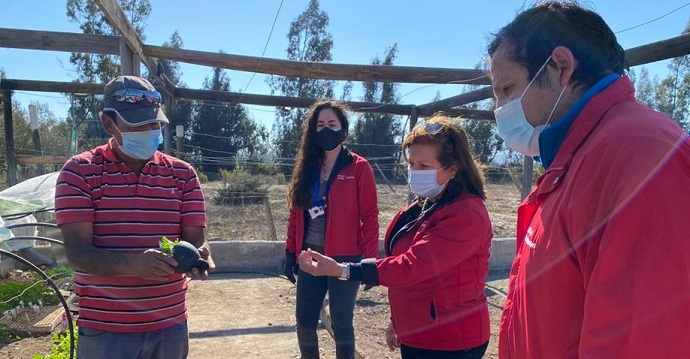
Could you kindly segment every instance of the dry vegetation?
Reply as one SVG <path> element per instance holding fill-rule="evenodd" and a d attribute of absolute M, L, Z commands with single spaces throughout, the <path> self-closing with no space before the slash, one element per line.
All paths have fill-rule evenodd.
<path fill-rule="evenodd" d="M 219 182 L 212 182 L 203 185 L 207 200 L 208 224 L 208 238 L 221 241 L 242 240 L 272 240 L 269 220 L 266 204 L 255 204 L 240 206 L 215 205 L 211 200 L 219 187 Z M 512 184 L 491 184 L 487 185 L 488 199 L 486 203 L 492 219 L 495 238 L 508 237 L 513 237 L 515 232 L 516 209 L 519 203 L 519 194 Z M 388 185 L 378 185 L 378 192 L 380 237 L 383 237 L 386 228 L 397 211 L 407 203 L 408 192 L 406 185 L 394 185 L 392 190 Z M 286 199 L 287 185 L 274 185 L 269 190 L 270 206 L 278 241 L 284 240 L 287 227 L 288 213 L 286 209 Z"/>

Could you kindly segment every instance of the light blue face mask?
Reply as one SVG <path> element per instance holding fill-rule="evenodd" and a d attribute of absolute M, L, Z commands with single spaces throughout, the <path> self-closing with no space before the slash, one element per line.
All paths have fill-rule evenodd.
<path fill-rule="evenodd" d="M 121 134 L 123 144 L 120 144 L 120 148 L 124 154 L 135 159 L 146 160 L 150 159 L 156 151 L 158 147 L 163 141 L 162 133 L 160 129 L 156 129 L 147 131 L 129 132 L 122 132 L 115 126 L 116 130 Z"/>
<path fill-rule="evenodd" d="M 409 169 L 408 176 L 408 182 L 412 193 L 417 196 L 431 198 L 438 196 L 444 189 L 448 181 L 443 184 L 437 184 L 437 172 L 443 168 L 435 170 L 415 170 Z"/>

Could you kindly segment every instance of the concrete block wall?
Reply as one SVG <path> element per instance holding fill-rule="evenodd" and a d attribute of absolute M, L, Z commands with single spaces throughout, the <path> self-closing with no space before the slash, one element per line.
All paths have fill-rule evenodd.
<path fill-rule="evenodd" d="M 210 241 L 211 249 L 217 268 L 216 272 L 239 271 L 255 271 L 277 273 L 282 272 L 284 260 L 284 242 L 280 241 Z M 490 264 L 490 270 L 495 271 L 509 270 L 515 251 L 515 238 L 495 238 L 492 242 Z M 31 253 L 20 253 L 24 255 L 30 254 L 31 259 L 39 258 L 47 263 L 53 263 L 66 264 L 64 249 L 60 246 L 55 245 L 51 246 L 39 246 L 25 250 Z M 0 275 L 4 274 L 9 270 L 13 269 L 15 262 L 7 260 L 0 260 Z M 379 256 L 383 257 L 383 241 L 379 240 Z M 22 265 L 20 269 L 27 269 Z"/>
<path fill-rule="evenodd" d="M 217 268 L 217 272 L 236 271 L 258 271 L 281 272 L 284 260 L 284 242 L 266 241 L 228 242 L 210 241 L 211 249 Z M 515 238 L 497 238 L 492 241 L 490 267 L 491 271 L 502 271 L 510 268 L 515 251 Z M 379 240 L 379 256 L 383 257 L 383 241 Z"/>

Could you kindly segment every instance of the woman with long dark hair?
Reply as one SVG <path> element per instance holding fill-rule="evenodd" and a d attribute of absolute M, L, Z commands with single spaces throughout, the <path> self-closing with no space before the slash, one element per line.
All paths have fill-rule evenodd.
<path fill-rule="evenodd" d="M 313 276 L 300 270 L 296 260 L 297 253 L 308 249 L 328 254 L 338 262 L 358 261 L 364 258 L 376 258 L 378 251 L 378 213 L 376 187 L 372 168 L 364 158 L 350 151 L 342 144 L 347 136 L 349 124 L 345 106 L 335 101 L 321 100 L 311 106 L 302 127 L 302 136 L 289 189 L 287 201 L 290 214 L 289 218 L 286 245 L 285 275 L 294 283 L 298 273 L 296 307 L 297 335 L 302 359 L 319 357 L 318 338 L 316 332 L 320 312 L 325 294 L 329 292 L 329 306 L 336 346 L 336 358 L 341 359 L 354 358 L 355 348 L 353 313 L 359 282 Z"/>
<path fill-rule="evenodd" d="M 392 320 L 386 334 L 386 342 L 392 350 L 400 346 L 402 359 L 439 359 L 443 358 L 476 359 L 483 357 L 488 344 L 490 327 L 487 300 L 484 293 L 485 277 L 488 273 L 492 230 L 488 212 L 483 202 L 485 196 L 482 170 L 474 160 L 466 134 L 459 125 L 444 117 L 433 117 L 413 129 L 403 142 L 402 149 L 409 166 L 409 183 L 411 192 L 416 195 L 416 200 L 397 214 L 388 227 L 385 239 L 386 258 L 368 259 L 353 263 L 338 263 L 329 257 L 309 249 L 301 253 L 299 259 L 300 268 L 312 275 L 346 277 L 358 283 L 387 286 Z"/>

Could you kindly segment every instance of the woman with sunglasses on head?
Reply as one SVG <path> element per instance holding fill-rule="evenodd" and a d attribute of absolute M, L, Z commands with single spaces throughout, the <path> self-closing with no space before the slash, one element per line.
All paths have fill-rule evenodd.
<path fill-rule="evenodd" d="M 297 253 L 308 249 L 328 254 L 338 262 L 355 262 L 365 258 L 376 258 L 378 251 L 378 214 L 376 186 L 372 169 L 368 162 L 342 145 L 348 133 L 348 123 L 345 105 L 333 101 L 321 100 L 311 106 L 302 127 L 302 136 L 287 200 L 290 213 L 287 232 L 285 274 L 294 284 L 297 273 L 296 314 L 298 343 L 302 358 L 319 358 L 318 338 L 316 332 L 325 293 L 329 292 L 329 305 L 338 359 L 355 358 L 355 340 L 353 324 L 353 311 L 359 283 L 354 281 L 341 281 L 335 278 L 316 277 L 300 270 L 296 262 Z"/>
<path fill-rule="evenodd" d="M 391 351 L 400 346 L 402 358 L 482 358 L 488 344 L 490 327 L 487 301 L 484 291 L 485 277 L 488 272 L 492 229 L 488 213 L 483 201 L 485 197 L 482 171 L 473 157 L 467 136 L 460 126 L 447 118 L 436 116 L 413 129 L 403 142 L 402 149 L 409 166 L 409 186 L 416 199 L 412 204 L 398 212 L 387 229 L 385 239 L 385 258 L 364 260 L 352 263 L 339 263 L 327 256 L 311 250 L 303 251 L 299 257 L 300 269 L 313 275 L 336 277 L 369 285 L 382 285 L 389 288 L 388 294 L 391 311 L 391 322 L 386 332 L 386 341 Z"/>

